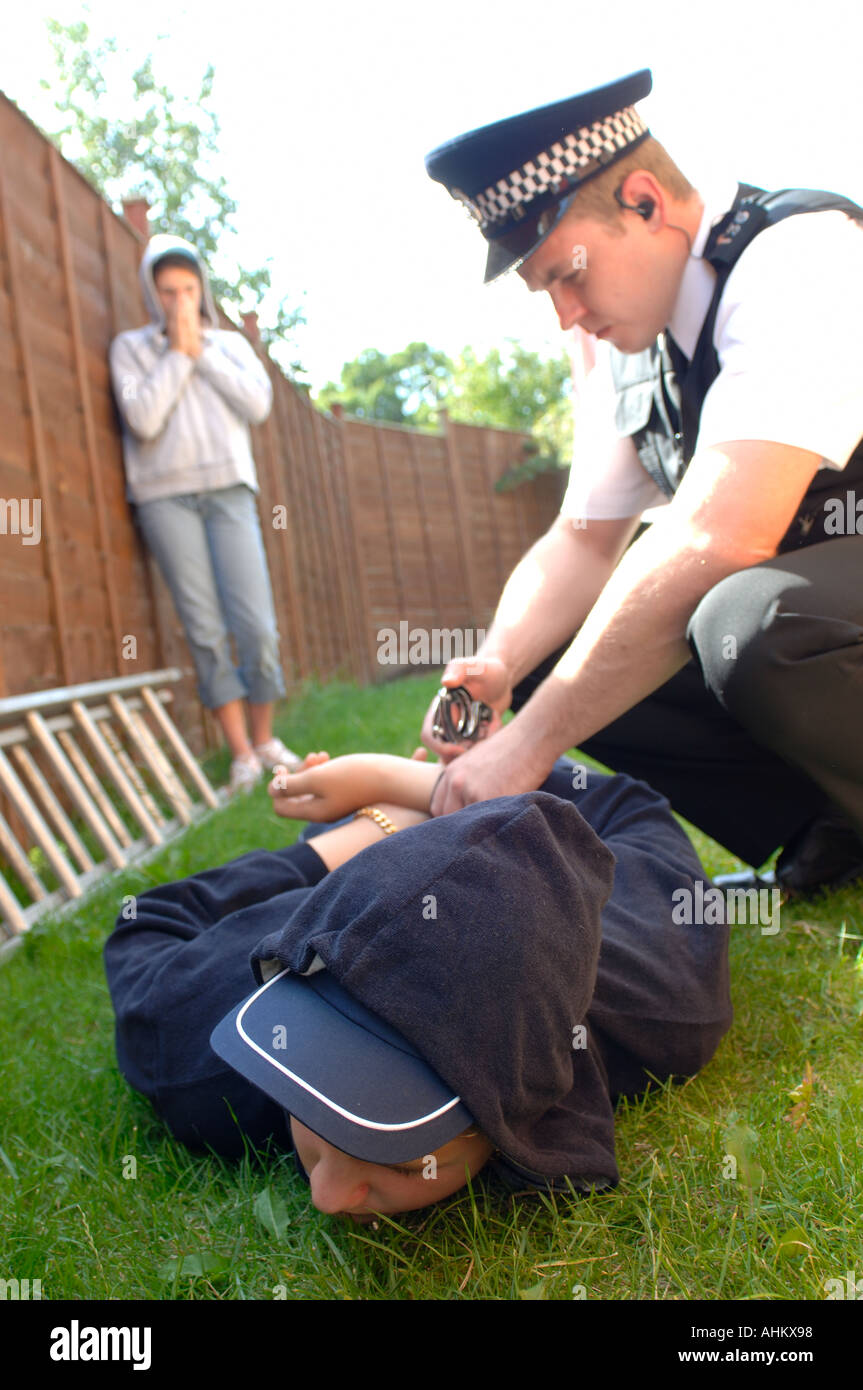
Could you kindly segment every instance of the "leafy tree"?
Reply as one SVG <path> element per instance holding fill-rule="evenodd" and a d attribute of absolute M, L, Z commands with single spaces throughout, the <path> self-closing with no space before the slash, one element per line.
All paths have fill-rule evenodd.
<path fill-rule="evenodd" d="M 450 387 L 453 364 L 443 352 L 430 348 L 426 342 L 413 342 L 398 353 L 386 355 L 375 349 L 367 349 L 355 359 L 344 364 L 340 384 L 330 382 L 317 394 L 316 403 L 327 410 L 337 403 L 349 414 L 361 419 L 432 428 Z"/>
<path fill-rule="evenodd" d="M 196 99 L 176 98 L 156 77 L 151 54 L 132 72 L 109 82 L 106 71 L 119 66 L 116 39 L 92 42 L 88 24 L 84 20 L 65 26 L 48 19 L 57 76 L 40 84 L 54 96 L 54 104 L 66 124 L 48 135 L 109 202 L 117 206 L 123 199 L 147 198 L 152 231 L 180 235 L 193 243 L 207 262 L 215 299 L 242 310 L 259 309 L 271 289 L 270 264 L 251 270 L 238 265 L 226 244 L 237 234 L 231 220 L 238 210 L 223 176 L 217 172 L 220 126 L 210 103 L 215 74 L 211 64 L 204 72 Z M 283 360 L 295 353 L 294 330 L 305 321 L 303 310 L 284 299 L 272 310 L 261 314 L 261 338 L 288 371 L 303 372 L 299 363 Z M 226 268 L 223 276 L 213 270 L 213 262 Z M 107 114 L 123 107 L 123 115 Z M 122 97 L 117 92 L 130 83 Z"/>
<path fill-rule="evenodd" d="M 446 404 L 452 418 L 469 423 L 493 425 L 527 433 L 532 436 L 524 463 L 501 480 L 501 486 L 511 486 L 550 468 L 568 466 L 570 458 L 571 418 L 571 365 L 565 353 L 555 358 L 545 358 L 510 339 L 506 355 L 496 348 L 480 359 L 470 347 L 465 348 L 454 366 L 451 391 Z"/>
<path fill-rule="evenodd" d="M 456 361 L 422 341 L 391 355 L 370 348 L 343 366 L 340 384 L 329 382 L 315 399 L 325 409 L 339 402 L 347 413 L 359 418 L 434 428 L 440 408 L 446 408 L 454 420 L 475 424 L 496 426 L 530 434 L 522 462 L 506 474 L 498 485 L 502 491 L 547 469 L 569 465 L 571 426 L 571 377 L 568 357 L 546 359 L 511 340 L 506 354 L 495 348 L 482 359 L 468 346 Z"/>

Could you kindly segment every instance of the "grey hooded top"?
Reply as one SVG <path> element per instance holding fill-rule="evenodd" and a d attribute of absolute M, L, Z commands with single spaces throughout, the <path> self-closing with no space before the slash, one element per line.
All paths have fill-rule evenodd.
<path fill-rule="evenodd" d="M 110 348 L 110 365 L 116 401 L 122 418 L 128 496 L 134 503 L 244 484 L 257 491 L 256 472 L 250 444 L 249 425 L 263 423 L 270 411 L 273 388 L 263 365 L 242 333 L 218 329 L 218 317 L 205 266 L 193 246 L 182 238 L 160 234 L 149 241 L 139 271 L 143 295 L 152 319 L 148 326 L 118 334 Z M 169 346 L 164 317 L 153 279 L 153 263 L 174 250 L 193 255 L 202 279 L 202 351 L 197 360 Z"/>

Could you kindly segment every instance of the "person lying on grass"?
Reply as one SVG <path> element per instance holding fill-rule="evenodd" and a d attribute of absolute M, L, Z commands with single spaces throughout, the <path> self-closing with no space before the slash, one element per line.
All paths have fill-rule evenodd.
<path fill-rule="evenodd" d="M 705 875 L 691 845 L 662 797 L 629 777 L 592 773 L 562 758 L 540 790 L 471 805 L 435 820 L 426 813 L 439 767 L 387 755 L 313 756 L 290 779 L 277 772 L 271 790 L 276 813 L 319 821 L 356 811 L 351 821 L 277 852 L 252 852 L 222 866 L 139 896 L 134 920 L 119 920 L 104 949 L 121 1070 L 185 1145 L 233 1157 L 269 1141 L 295 1151 L 318 1209 L 364 1221 L 425 1206 L 454 1193 L 486 1166 L 515 1190 L 612 1188 L 619 1180 L 614 1150 L 613 1103 L 662 1080 L 692 1076 L 710 1059 L 731 1022 L 726 926 L 677 926 L 672 920 L 673 895 Z"/>

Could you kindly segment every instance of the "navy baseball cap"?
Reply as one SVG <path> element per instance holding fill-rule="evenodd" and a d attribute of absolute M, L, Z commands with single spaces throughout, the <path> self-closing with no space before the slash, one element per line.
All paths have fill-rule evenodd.
<path fill-rule="evenodd" d="M 486 284 L 526 260 L 553 230 L 581 185 L 636 147 L 650 132 L 633 104 L 648 95 L 652 86 L 651 71 L 644 69 L 607 85 L 463 134 L 438 147 L 425 158 L 427 172 L 468 208 L 489 244 L 485 280 Z"/>
<path fill-rule="evenodd" d="M 217 1025 L 210 1038 L 212 1048 L 227 1063 L 307 1127 L 339 1149 L 361 1160 L 378 1163 L 398 1163 L 421 1157 L 446 1144 L 475 1122 L 460 1098 L 425 1061 L 413 1045 L 396 1030 L 348 993 L 328 971 L 321 969 L 305 976 L 284 970 L 267 981 Z"/>

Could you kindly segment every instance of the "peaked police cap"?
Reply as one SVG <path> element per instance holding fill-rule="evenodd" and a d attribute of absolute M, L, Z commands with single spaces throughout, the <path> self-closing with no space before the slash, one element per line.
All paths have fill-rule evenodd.
<path fill-rule="evenodd" d="M 652 84 L 651 72 L 645 69 L 602 87 L 468 132 L 441 145 L 426 157 L 426 171 L 469 209 L 489 244 L 485 283 L 522 263 L 548 236 L 582 184 L 624 156 L 650 134 L 633 104 L 649 94 Z"/>

